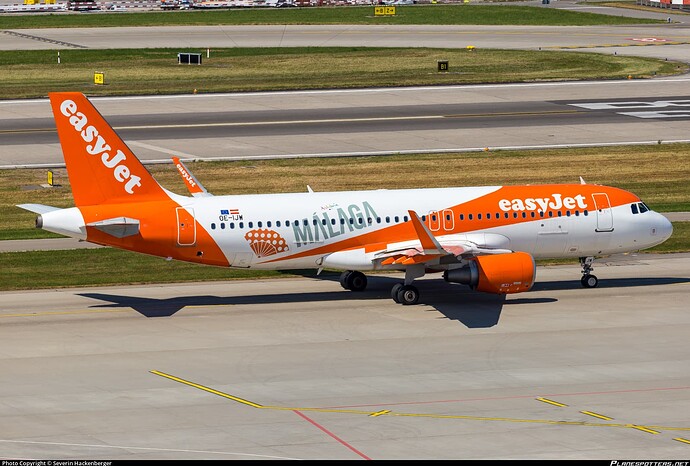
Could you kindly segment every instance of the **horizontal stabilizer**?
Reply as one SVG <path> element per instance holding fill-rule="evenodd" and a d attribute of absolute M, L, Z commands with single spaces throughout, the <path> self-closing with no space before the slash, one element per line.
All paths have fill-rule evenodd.
<path fill-rule="evenodd" d="M 39 214 L 42 214 L 58 210 L 61 208 L 58 208 L 41 204 L 22 204 L 16 206 L 25 210 Z"/>
<path fill-rule="evenodd" d="M 139 234 L 140 220 L 124 217 L 117 217 L 87 224 L 88 227 L 92 227 L 114 237 L 122 238 Z"/>

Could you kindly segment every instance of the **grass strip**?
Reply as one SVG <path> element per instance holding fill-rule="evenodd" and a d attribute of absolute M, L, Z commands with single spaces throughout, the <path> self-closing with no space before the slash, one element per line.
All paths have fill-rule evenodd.
<path fill-rule="evenodd" d="M 202 53 L 202 66 L 177 65 L 177 54 L 181 49 L 156 49 L 60 50 L 60 64 L 55 50 L 0 51 L 0 99 L 47 97 L 48 92 L 77 91 L 90 95 L 123 95 L 178 94 L 336 88 L 359 88 L 401 86 L 614 79 L 662 77 L 687 72 L 689 65 L 650 58 L 553 50 L 531 51 L 525 50 L 463 49 L 336 47 L 308 48 L 234 48 L 214 49 L 207 60 L 205 50 L 187 49 L 183 52 Z M 94 85 L 94 70 L 104 73 L 105 85 Z M 448 60 L 449 72 L 438 72 L 438 60 Z"/>
<path fill-rule="evenodd" d="M 0 16 L 0 29 L 92 27 L 198 26 L 205 25 L 310 25 L 335 24 L 370 25 L 519 25 L 564 26 L 646 24 L 663 23 L 663 20 L 634 18 L 519 5 L 435 5 L 397 6 L 395 16 L 375 16 L 373 6 L 362 6 L 276 9 L 270 8 L 247 8 L 224 10 L 212 10 L 129 12 L 125 14 L 100 14 L 58 13 L 39 15 Z"/>

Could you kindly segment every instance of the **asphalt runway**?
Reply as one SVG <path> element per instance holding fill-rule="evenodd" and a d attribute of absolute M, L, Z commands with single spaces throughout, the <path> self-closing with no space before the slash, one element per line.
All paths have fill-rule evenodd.
<path fill-rule="evenodd" d="M 512 459 L 687 459 L 690 449 L 690 365 L 688 297 L 690 255 L 632 255 L 596 265 L 600 288 L 581 289 L 578 266 L 539 267 L 534 291 L 505 298 L 475 293 L 460 285 L 450 285 L 436 278 L 419 280 L 422 305 L 398 306 L 389 297 L 389 288 L 399 276 L 373 276 L 369 290 L 358 294 L 342 290 L 333 276 L 233 282 L 114 287 L 0 293 L 0 373 L 0 402 L 2 458 L 141 459 Z"/>
<path fill-rule="evenodd" d="M 568 82 L 282 92 L 241 93 L 117 98 L 92 98 L 93 103 L 139 157 L 144 161 L 170 163 L 172 154 L 187 160 L 257 160 L 263 158 L 399 154 L 425 152 L 477 151 L 517 148 L 544 148 L 630 144 L 652 144 L 690 141 L 690 76 L 681 76 L 667 79 L 590 82 Z M 0 168 L 23 166 L 59 167 L 64 164 L 47 99 L 0 101 Z"/>

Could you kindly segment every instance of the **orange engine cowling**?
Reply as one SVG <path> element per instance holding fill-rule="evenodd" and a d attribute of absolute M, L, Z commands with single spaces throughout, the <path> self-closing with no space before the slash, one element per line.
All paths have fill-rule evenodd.
<path fill-rule="evenodd" d="M 536 272 L 536 266 L 533 258 L 530 254 L 523 252 L 512 252 L 514 253 L 479 256 L 470 260 L 467 266 L 457 269 L 448 270 L 444 274 L 444 279 L 449 282 L 465 284 L 479 291 L 497 294 L 508 294 L 529 291 L 534 283 Z"/>

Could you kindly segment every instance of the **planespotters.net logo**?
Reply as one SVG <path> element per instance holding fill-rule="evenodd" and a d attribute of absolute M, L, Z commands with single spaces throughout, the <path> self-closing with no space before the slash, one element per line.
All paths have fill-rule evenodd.
<path fill-rule="evenodd" d="M 690 463 L 690 461 L 661 461 L 639 460 L 613 460 L 610 462 L 610 466 L 688 466 Z"/>

